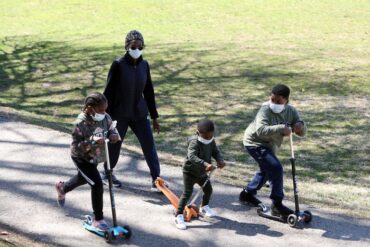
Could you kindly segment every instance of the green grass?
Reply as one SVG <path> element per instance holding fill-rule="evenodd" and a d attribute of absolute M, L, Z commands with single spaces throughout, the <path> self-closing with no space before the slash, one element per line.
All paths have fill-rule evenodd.
<path fill-rule="evenodd" d="M 0 240 L 0 247 L 15 247 L 18 246 L 14 244 L 5 240 L 1 239 Z"/>
<path fill-rule="evenodd" d="M 307 137 L 296 141 L 300 192 L 304 202 L 322 207 L 335 208 L 349 214 L 370 218 L 369 174 L 370 154 L 369 134 L 370 56 L 369 1 L 226 1 L 113 1 L 1 1 L 0 6 L 0 102 L 3 110 L 18 115 L 24 120 L 68 132 L 75 117 L 78 113 L 84 98 L 90 92 L 103 90 L 109 66 L 114 59 L 122 54 L 124 36 L 131 29 L 139 29 L 144 35 L 146 46 L 144 56 L 150 63 L 156 93 L 162 131 L 156 138 L 157 146 L 164 163 L 181 164 L 186 152 L 186 137 L 194 133 L 196 120 L 206 115 L 217 124 L 217 139 L 226 159 L 233 162 L 224 174 L 223 180 L 242 186 L 253 174 L 256 168 L 254 161 L 245 154 L 241 142 L 244 130 L 252 119 L 261 103 L 268 98 L 270 88 L 276 83 L 285 83 L 292 88 L 291 104 L 298 108 L 309 129 Z M 280 153 L 281 160 L 286 164 L 286 195 L 292 195 L 289 177 L 288 145 L 284 144 Z M 126 147 L 130 152 L 136 152 L 138 144 L 131 132 L 127 134 Z"/>

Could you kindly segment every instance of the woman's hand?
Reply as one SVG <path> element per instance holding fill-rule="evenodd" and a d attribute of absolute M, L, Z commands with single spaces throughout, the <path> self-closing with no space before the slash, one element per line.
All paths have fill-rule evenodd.
<path fill-rule="evenodd" d="M 156 118 L 152 120 L 153 122 L 153 128 L 155 132 L 157 132 L 158 135 L 160 131 L 160 126 L 157 119 Z"/>
<path fill-rule="evenodd" d="M 118 141 L 119 141 L 119 135 L 115 134 L 111 134 L 109 137 L 110 142 L 114 144 L 115 143 Z"/>

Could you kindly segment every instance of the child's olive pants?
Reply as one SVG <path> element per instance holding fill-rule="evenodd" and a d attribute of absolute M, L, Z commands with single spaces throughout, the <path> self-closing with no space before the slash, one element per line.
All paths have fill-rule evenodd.
<path fill-rule="evenodd" d="M 202 187 L 208 177 L 206 174 L 204 177 L 198 178 L 193 176 L 186 173 L 183 173 L 184 190 L 181 196 L 179 201 L 179 205 L 177 210 L 177 214 L 183 214 L 185 207 L 190 199 L 191 195 L 192 195 L 193 189 L 194 184 L 197 184 Z M 204 187 L 203 190 L 204 194 L 202 200 L 202 206 L 208 205 L 212 192 L 212 186 L 209 180 Z"/>

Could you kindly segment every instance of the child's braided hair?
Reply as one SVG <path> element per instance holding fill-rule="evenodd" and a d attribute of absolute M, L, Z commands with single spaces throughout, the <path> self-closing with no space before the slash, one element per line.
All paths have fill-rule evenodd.
<path fill-rule="evenodd" d="M 94 108 L 98 106 L 100 106 L 105 103 L 107 103 L 107 99 L 106 98 L 103 94 L 96 92 L 94 92 L 87 96 L 84 103 L 84 107 L 83 110 L 84 110 L 89 106 L 93 107 Z"/>

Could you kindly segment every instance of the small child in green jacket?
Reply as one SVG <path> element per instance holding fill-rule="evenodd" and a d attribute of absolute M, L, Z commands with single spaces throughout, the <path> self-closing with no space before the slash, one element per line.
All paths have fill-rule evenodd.
<path fill-rule="evenodd" d="M 218 168 L 224 168 L 225 163 L 218 148 L 214 139 L 214 126 L 213 122 L 207 119 L 203 119 L 198 122 L 197 129 L 197 136 L 192 136 L 189 140 L 188 150 L 186 160 L 183 169 L 184 192 L 181 195 L 175 221 L 176 223 L 176 227 L 182 230 L 186 230 L 183 214 L 186 205 L 192 194 L 194 184 L 196 183 L 201 186 L 205 183 L 208 177 L 207 173 L 217 168 L 215 166 L 211 164 L 211 160 L 212 156 L 216 160 Z M 209 180 L 203 188 L 204 194 L 202 200 L 202 205 L 200 208 L 200 212 L 209 217 L 216 216 L 212 209 L 208 206 L 212 191 L 212 186 Z"/>

